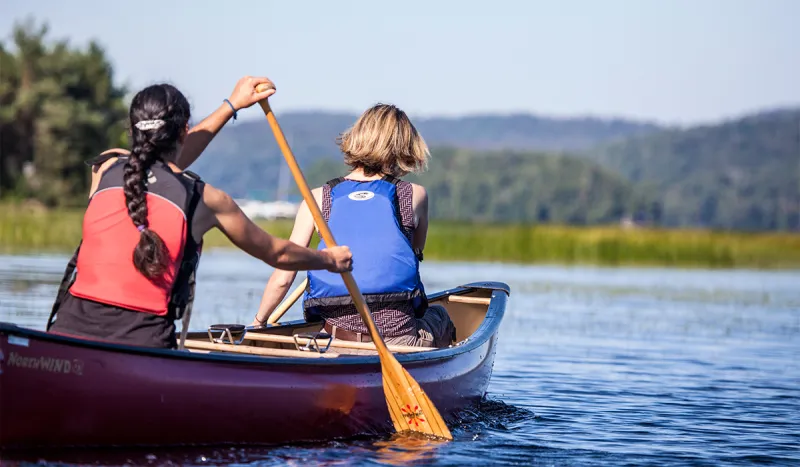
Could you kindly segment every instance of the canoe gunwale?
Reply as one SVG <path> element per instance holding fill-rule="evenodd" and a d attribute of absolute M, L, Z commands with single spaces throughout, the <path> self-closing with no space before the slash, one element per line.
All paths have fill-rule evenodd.
<path fill-rule="evenodd" d="M 65 336 L 18 326 L 12 323 L 0 322 L 0 334 L 14 335 L 31 339 L 105 351 L 158 358 L 179 359 L 188 361 L 230 363 L 297 366 L 301 365 L 329 367 L 343 365 L 379 365 L 378 355 L 358 355 L 332 359 L 288 357 L 254 356 L 238 354 L 210 353 L 199 353 L 170 349 L 151 348 Z M 492 290 L 490 303 L 487 309 L 485 317 L 475 332 L 454 346 L 440 349 L 414 353 L 393 354 L 400 363 L 430 362 L 452 358 L 470 351 L 482 345 L 497 333 L 504 314 L 510 290 L 507 284 L 497 282 L 478 282 L 427 295 L 430 302 L 449 295 L 463 295 L 479 289 Z M 284 322 L 281 326 L 301 326 L 307 323 L 303 320 Z"/>

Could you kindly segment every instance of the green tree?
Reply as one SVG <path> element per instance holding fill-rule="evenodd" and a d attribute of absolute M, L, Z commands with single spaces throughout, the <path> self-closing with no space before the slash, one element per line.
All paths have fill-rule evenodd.
<path fill-rule="evenodd" d="M 87 193 L 90 174 L 82 161 L 112 146 L 125 145 L 127 137 L 124 125 L 127 112 L 124 100 L 126 89 L 114 85 L 112 68 L 102 48 L 92 40 L 85 49 L 71 47 L 66 40 L 51 42 L 47 40 L 48 25 L 36 26 L 31 19 L 14 27 L 12 44 L 0 43 L 0 172 L 0 196 L 12 195 L 34 197 L 49 206 L 73 205 Z"/>

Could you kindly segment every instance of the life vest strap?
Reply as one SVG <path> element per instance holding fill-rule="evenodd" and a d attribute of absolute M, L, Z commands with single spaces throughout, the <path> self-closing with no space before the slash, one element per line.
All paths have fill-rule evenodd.
<path fill-rule="evenodd" d="M 180 319 L 193 302 L 195 294 L 196 271 L 199 264 L 202 242 L 197 243 L 192 232 L 194 215 L 202 197 L 201 180 L 198 175 L 184 170 L 183 175 L 192 180 L 190 198 L 186 220 L 188 228 L 188 234 L 184 246 L 182 258 L 169 305 L 175 319 Z"/>
<path fill-rule="evenodd" d="M 411 300 L 421 295 L 420 289 L 410 292 L 397 292 L 373 294 L 363 294 L 365 302 L 369 304 L 387 303 Z M 341 296 L 316 298 L 306 298 L 304 301 L 304 307 L 309 308 L 319 306 L 344 306 L 354 304 L 350 295 Z"/>
<path fill-rule="evenodd" d="M 388 182 L 396 186 L 401 180 L 391 175 L 385 174 L 380 180 Z M 345 177 L 337 177 L 326 182 L 326 184 L 330 186 L 331 189 L 337 185 L 347 180 Z M 350 180 L 351 181 L 359 181 L 357 180 Z"/>
<path fill-rule="evenodd" d="M 55 318 L 62 302 L 75 278 L 74 274 L 77 264 L 78 256 L 80 249 L 81 242 L 76 249 L 72 257 L 66 267 L 57 294 L 56 299 L 51 310 L 46 326 L 46 331 L 49 331 L 52 326 L 55 322 Z"/>
<path fill-rule="evenodd" d="M 112 150 L 100 154 L 84 161 L 87 166 L 93 167 L 99 165 L 101 165 L 111 158 L 128 158 L 128 155 L 122 152 L 118 152 Z"/>

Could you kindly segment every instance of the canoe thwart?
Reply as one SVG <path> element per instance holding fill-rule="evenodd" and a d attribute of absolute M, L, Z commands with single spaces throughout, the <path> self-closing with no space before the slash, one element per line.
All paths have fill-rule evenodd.
<path fill-rule="evenodd" d="M 470 289 L 479 289 L 497 291 L 503 291 L 506 295 L 510 295 L 510 287 L 506 284 L 502 282 L 488 281 L 482 282 L 474 282 L 462 285 L 461 288 Z"/>
<path fill-rule="evenodd" d="M 335 358 L 340 355 L 331 353 L 324 354 L 315 352 L 307 352 L 295 350 L 259 347 L 255 347 L 247 345 L 221 344 L 187 339 L 185 344 L 186 348 L 191 349 L 245 354 L 261 356 L 282 357 L 317 358 Z"/>
<path fill-rule="evenodd" d="M 301 344 L 308 345 L 311 340 L 301 335 L 294 337 L 270 334 L 251 332 L 244 337 L 244 340 L 248 340 L 286 344 Z M 347 341 L 336 339 L 331 339 L 329 346 L 335 348 L 346 348 L 360 350 L 369 350 L 376 351 L 375 345 L 371 342 L 363 342 Z M 407 353 L 437 350 L 435 347 L 424 347 L 393 345 L 387 345 L 388 349 L 392 352 L 399 353 Z"/>
<path fill-rule="evenodd" d="M 487 305 L 491 302 L 491 298 L 487 297 L 474 297 L 454 295 L 449 295 L 446 302 L 472 304 L 483 305 Z"/>

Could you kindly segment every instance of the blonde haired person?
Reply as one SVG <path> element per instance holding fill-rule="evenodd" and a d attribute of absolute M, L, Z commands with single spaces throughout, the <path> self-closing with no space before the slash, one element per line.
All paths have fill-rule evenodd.
<path fill-rule="evenodd" d="M 405 113 L 394 105 L 378 104 L 365 111 L 352 126 L 338 138 L 337 142 L 351 171 L 344 177 L 336 178 L 311 191 L 338 243 L 349 245 L 353 255 L 353 275 L 368 304 L 380 334 L 388 344 L 434 347 L 447 347 L 455 338 L 455 329 L 445 309 L 440 306 L 429 307 L 419 273 L 419 264 L 425 244 L 428 226 L 428 198 L 424 187 L 399 179 L 407 174 L 424 170 L 429 156 L 427 145 Z M 306 319 L 324 321 L 323 328 L 337 339 L 361 342 L 371 342 L 367 329 L 356 310 L 339 274 L 308 271 L 309 284 L 304 297 L 303 307 Z M 295 271 L 276 270 L 268 281 L 253 326 L 262 326 L 276 307 L 284 298 L 295 278 Z M 316 227 L 308 207 L 304 202 L 298 211 L 290 240 L 302 246 L 308 246 Z M 322 240 L 318 248 L 326 248 Z"/>

